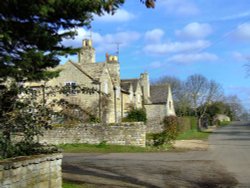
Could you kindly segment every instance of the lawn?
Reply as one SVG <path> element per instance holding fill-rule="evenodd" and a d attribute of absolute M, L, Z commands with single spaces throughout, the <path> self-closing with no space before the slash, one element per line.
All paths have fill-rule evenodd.
<path fill-rule="evenodd" d="M 88 184 L 80 183 L 80 184 L 73 182 L 63 181 L 63 183 L 62 188 L 95 188 L 95 186 Z"/>
<path fill-rule="evenodd" d="M 204 140 L 208 139 L 208 136 L 212 133 L 210 132 L 200 132 L 195 129 L 190 129 L 192 130 L 189 130 L 179 134 L 177 138 L 177 140 L 193 140 L 191 139 L 200 140 Z"/>
<path fill-rule="evenodd" d="M 90 153 L 130 153 L 149 152 L 153 152 L 166 151 L 166 148 L 146 147 L 131 146 L 115 145 L 110 145 L 103 143 L 99 143 L 101 144 L 64 144 L 57 146 L 61 149 L 66 153 L 83 153 L 81 152 Z"/>

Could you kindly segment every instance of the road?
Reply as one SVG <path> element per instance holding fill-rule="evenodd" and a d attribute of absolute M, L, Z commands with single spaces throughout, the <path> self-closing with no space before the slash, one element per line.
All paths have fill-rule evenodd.
<path fill-rule="evenodd" d="M 211 155 L 211 159 L 219 161 L 222 165 L 226 167 L 228 171 L 232 173 L 240 183 L 240 187 L 250 187 L 250 123 L 240 123 L 238 122 L 231 126 L 223 128 L 218 130 L 213 134 L 209 138 L 210 149 Z"/>
<path fill-rule="evenodd" d="M 125 153 L 120 154 L 116 153 L 106 154 L 65 154 L 63 161 L 63 175 L 64 179 L 92 185 L 91 187 L 115 188 L 127 187 L 172 188 L 190 187 L 195 188 L 214 188 L 218 187 L 222 188 L 241 187 L 250 187 L 250 126 L 242 123 L 238 123 L 228 127 L 217 130 L 209 137 L 209 147 L 208 151 L 169 152 L 161 153 Z"/>

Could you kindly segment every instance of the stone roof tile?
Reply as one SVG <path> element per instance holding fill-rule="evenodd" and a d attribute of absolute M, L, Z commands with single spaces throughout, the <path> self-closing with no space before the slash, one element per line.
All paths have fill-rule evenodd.
<path fill-rule="evenodd" d="M 166 85 L 157 85 L 153 86 L 150 86 L 150 95 L 151 95 L 150 99 L 153 104 L 167 103 L 165 102 L 167 102 L 168 92 L 169 91 L 168 88 L 170 86 Z"/>

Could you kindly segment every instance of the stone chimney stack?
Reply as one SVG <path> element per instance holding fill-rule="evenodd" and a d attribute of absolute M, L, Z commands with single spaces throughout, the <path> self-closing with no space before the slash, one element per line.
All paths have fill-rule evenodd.
<path fill-rule="evenodd" d="M 84 39 L 82 42 L 82 47 L 78 55 L 79 63 L 83 64 L 88 63 L 95 63 L 95 50 L 92 45 L 92 40 L 90 39 Z"/>
<path fill-rule="evenodd" d="M 149 97 L 150 99 L 150 87 L 149 76 L 147 72 L 143 73 L 141 73 L 140 77 L 140 81 L 142 86 L 143 94 L 143 96 L 145 103 L 149 103 L 150 102 Z"/>

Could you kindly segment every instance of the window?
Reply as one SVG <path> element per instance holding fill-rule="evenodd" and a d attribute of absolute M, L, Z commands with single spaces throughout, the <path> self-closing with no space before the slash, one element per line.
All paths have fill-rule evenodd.
<path fill-rule="evenodd" d="M 104 93 L 107 94 L 108 94 L 108 84 L 106 80 L 104 83 Z"/>
<path fill-rule="evenodd" d="M 77 94 L 76 87 L 76 82 L 66 82 L 65 85 L 66 86 L 65 89 L 65 94 L 68 95 L 73 95 Z"/>
<path fill-rule="evenodd" d="M 169 109 L 173 108 L 172 107 L 172 104 L 170 100 L 169 102 Z"/>

